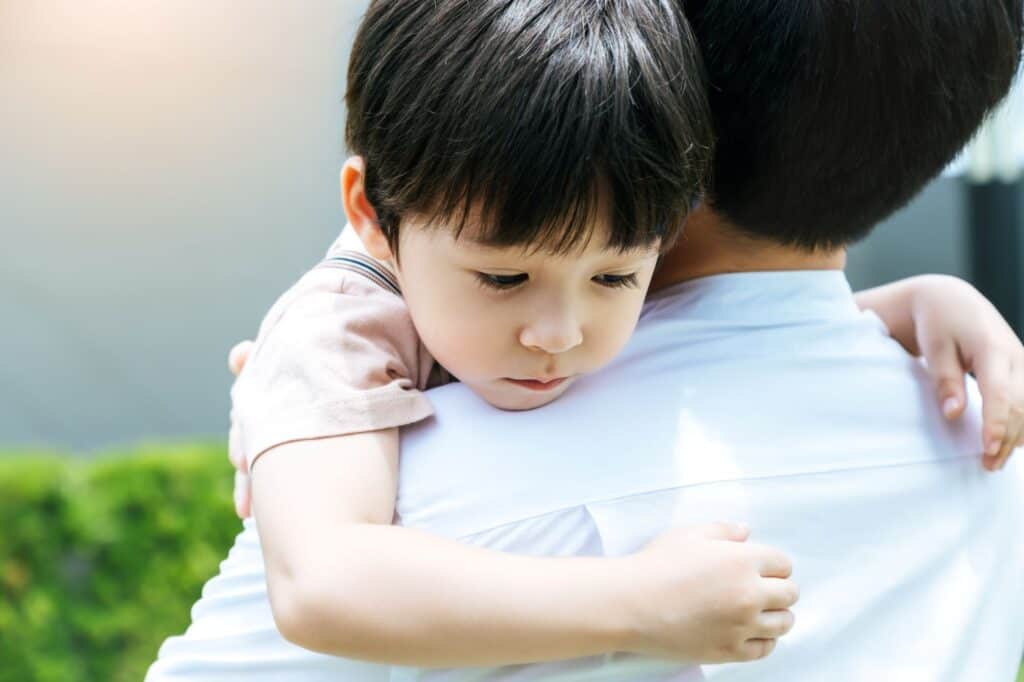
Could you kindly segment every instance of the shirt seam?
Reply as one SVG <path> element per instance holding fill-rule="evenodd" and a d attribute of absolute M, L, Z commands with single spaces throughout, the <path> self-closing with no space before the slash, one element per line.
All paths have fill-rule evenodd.
<path fill-rule="evenodd" d="M 884 470 L 930 463 L 943 463 L 958 460 L 976 459 L 976 455 L 957 455 L 947 457 L 907 461 L 883 465 L 859 466 L 785 474 L 777 474 L 731 478 L 723 478 L 710 481 L 701 481 L 653 489 L 645 491 L 591 499 L 492 526 L 456 537 L 460 541 L 505 527 L 543 518 L 550 515 L 598 504 L 614 502 L 631 498 L 639 498 L 674 490 L 689 489 L 718 484 L 810 477 L 836 473 L 846 473 L 873 470 Z"/>

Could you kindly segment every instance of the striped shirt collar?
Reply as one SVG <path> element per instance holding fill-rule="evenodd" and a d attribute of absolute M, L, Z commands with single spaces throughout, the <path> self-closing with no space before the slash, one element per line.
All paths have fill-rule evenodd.
<path fill-rule="evenodd" d="M 362 275 L 382 287 L 399 296 L 403 295 L 395 275 L 378 261 L 367 255 L 354 250 L 340 250 L 334 252 L 320 264 L 324 267 L 332 267 L 347 270 Z"/>

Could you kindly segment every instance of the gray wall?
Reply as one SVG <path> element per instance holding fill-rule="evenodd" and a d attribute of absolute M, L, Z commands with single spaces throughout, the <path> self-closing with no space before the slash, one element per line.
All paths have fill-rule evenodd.
<path fill-rule="evenodd" d="M 932 272 L 952 274 L 967 278 L 969 266 L 967 235 L 965 227 L 966 212 L 964 188 L 958 179 L 940 178 L 927 187 L 915 201 L 877 228 L 866 241 L 852 248 L 848 261 L 847 272 L 852 284 L 858 289 L 921 273 Z"/>
<path fill-rule="evenodd" d="M 84 0 L 56 5 L 38 0 L 0 2 L 0 336 L 0 446 L 20 444 L 54 445 L 81 450 L 140 439 L 222 434 L 228 409 L 225 355 L 233 341 L 253 335 L 262 313 L 288 284 L 319 256 L 342 225 L 336 178 L 343 159 L 341 103 L 347 47 L 363 2 L 192 1 L 148 0 L 118 3 Z M 860 287 L 923 270 L 964 274 L 964 249 L 959 230 L 962 199 L 954 180 L 935 183 L 918 202 L 881 229 L 850 256 L 850 278 Z"/>

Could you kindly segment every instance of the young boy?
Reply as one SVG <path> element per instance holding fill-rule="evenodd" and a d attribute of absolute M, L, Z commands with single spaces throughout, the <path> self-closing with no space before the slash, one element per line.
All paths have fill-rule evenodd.
<path fill-rule="evenodd" d="M 397 457 L 397 427 L 430 413 L 416 387 L 427 386 L 434 363 L 418 348 L 416 334 L 444 366 L 493 405 L 526 410 L 557 398 L 577 374 L 594 370 L 615 355 L 633 327 L 660 248 L 667 244 L 699 187 L 702 122 L 694 90 L 671 91 L 689 70 L 685 25 L 668 5 L 637 3 L 427 3 L 375 2 L 354 52 L 350 98 L 350 145 L 366 159 L 349 162 L 342 176 L 347 213 L 367 252 L 332 250 L 328 266 L 308 275 L 269 315 L 254 355 L 236 389 L 236 412 L 247 453 L 329 472 L 332 458 Z M 374 489 L 373 481 L 337 481 L 345 509 L 324 509 L 344 526 L 327 541 L 352 554 L 374 551 L 383 570 L 398 557 L 413 567 L 476 563 L 481 582 L 438 586 L 435 595 L 419 594 L 401 581 L 386 586 L 408 617 L 401 623 L 383 623 L 352 597 L 384 572 L 322 577 L 338 584 L 337 601 L 354 605 L 347 623 L 349 648 L 330 653 L 421 665 L 503 663 L 583 655 L 619 648 L 627 639 L 564 619 L 561 608 L 524 588 L 531 586 L 554 598 L 587 592 L 600 603 L 602 582 L 625 565 L 601 560 L 523 560 L 462 548 L 388 524 L 395 491 Z M 720 561 L 736 570 L 706 571 L 724 592 L 754 598 L 757 608 L 704 603 L 695 591 L 674 596 L 683 624 L 643 624 L 637 631 L 658 629 L 663 651 L 637 639 L 626 649 L 689 660 L 742 660 L 762 655 L 792 622 L 785 609 L 796 599 L 784 557 L 768 549 L 736 542 L 728 559 L 689 554 L 678 544 L 681 577 L 694 563 Z M 317 642 L 301 612 L 318 606 L 302 602 L 305 586 L 293 584 L 304 552 L 288 543 L 288 529 L 304 519 L 288 517 L 287 507 L 272 503 L 257 508 L 274 613 L 285 635 L 315 649 Z M 623 36 L 668 24 L 676 34 L 666 54 L 655 30 L 633 46 Z M 377 158 L 402 161 L 391 175 Z M 566 78 L 565 65 L 583 67 L 577 79 Z M 353 572 L 372 567 L 372 561 L 349 562 Z M 436 73 L 439 64 L 458 71 L 443 78 Z M 439 27 L 449 32 L 443 42 L 430 31 Z"/>

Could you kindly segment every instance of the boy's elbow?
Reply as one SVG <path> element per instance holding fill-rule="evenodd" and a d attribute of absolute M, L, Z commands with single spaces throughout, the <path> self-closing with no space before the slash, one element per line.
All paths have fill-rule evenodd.
<path fill-rule="evenodd" d="M 321 625 L 325 619 L 324 601 L 328 596 L 322 594 L 315 581 L 306 580 L 301 574 L 285 577 L 274 577 L 268 573 L 268 589 L 270 605 L 275 625 L 284 639 L 300 647 L 325 653 L 332 648 Z M 343 637 L 343 624 L 337 623 L 334 628 L 335 632 Z"/>
<path fill-rule="evenodd" d="M 275 625 L 284 639 L 298 646 L 312 650 L 315 644 L 311 636 L 314 631 L 311 623 L 316 617 L 311 608 L 312 597 L 298 585 L 296 580 L 281 578 L 275 579 L 268 575 L 268 589 L 270 606 Z"/>
<path fill-rule="evenodd" d="M 363 639 L 366 634 L 360 631 L 358 618 L 348 617 L 359 612 L 358 605 L 350 603 L 343 585 L 335 583 L 330 590 L 320 588 L 321 582 L 308 576 L 304 578 L 301 573 L 296 576 L 274 580 L 268 575 L 269 600 L 275 625 L 284 639 L 300 647 L 317 652 L 339 656 L 355 656 L 358 652 L 355 644 Z"/>

